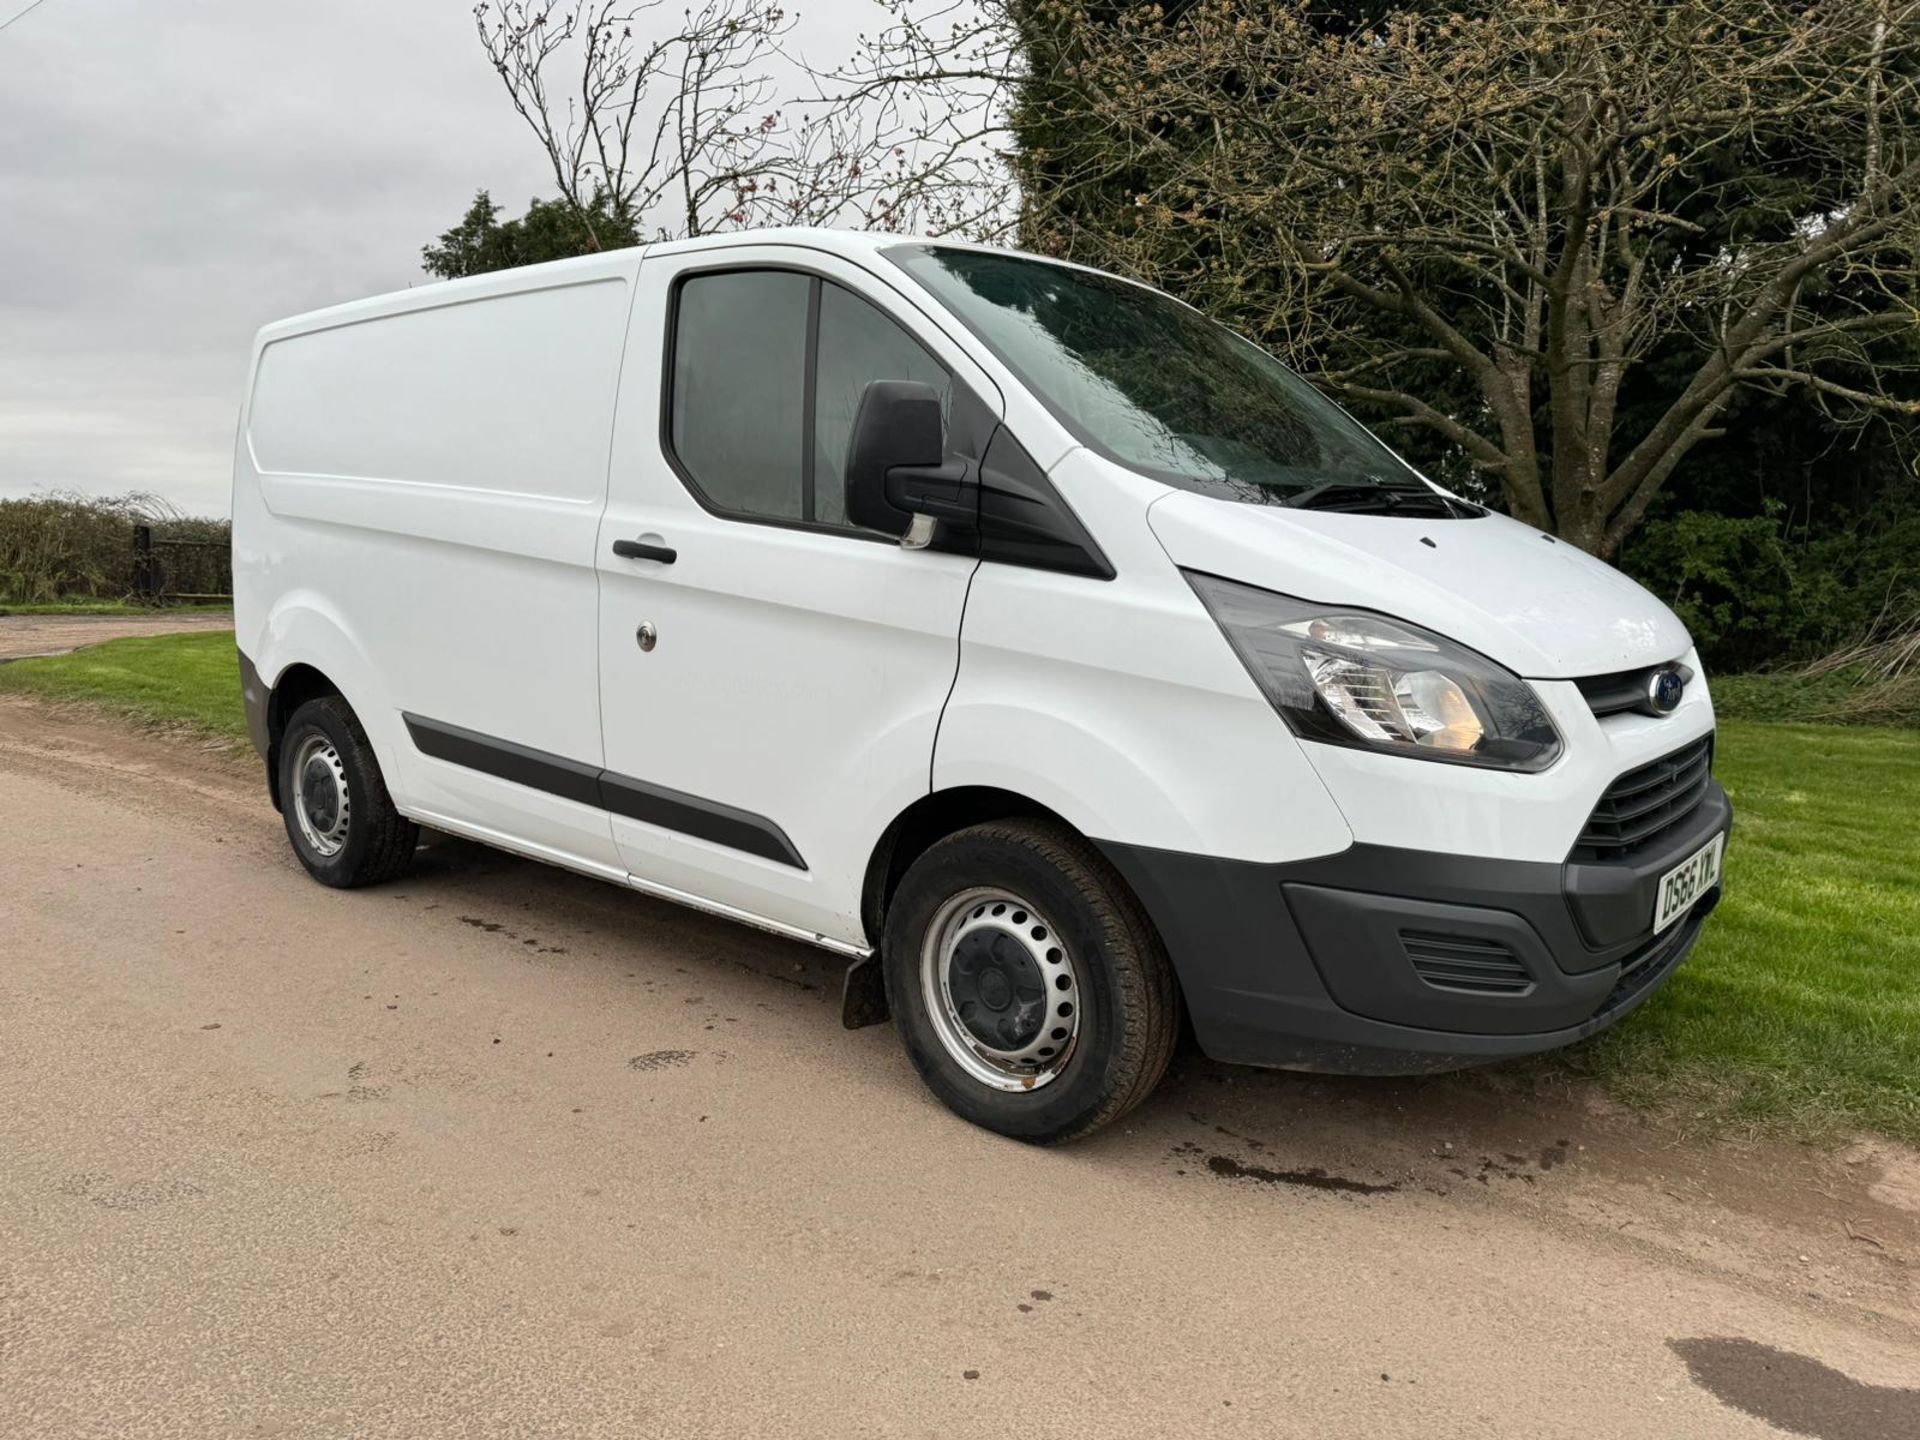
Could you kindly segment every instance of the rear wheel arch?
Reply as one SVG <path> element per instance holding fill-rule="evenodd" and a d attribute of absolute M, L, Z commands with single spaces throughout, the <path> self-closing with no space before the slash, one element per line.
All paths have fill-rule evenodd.
<path fill-rule="evenodd" d="M 285 800 L 282 811 L 289 840 L 302 866 L 318 881 L 333 888 L 357 888 L 397 878 L 410 868 L 419 837 L 418 826 L 395 808 L 362 723 L 342 694 L 333 690 L 303 701 L 289 713 L 277 750 L 276 770 Z"/>
<path fill-rule="evenodd" d="M 303 663 L 296 663 L 287 667 L 276 679 L 269 694 L 267 709 L 268 750 L 265 758 L 271 797 L 276 809 L 282 808 L 283 798 L 280 792 L 280 747 L 289 719 L 306 702 L 328 696 L 345 697 L 341 687 L 317 667 Z"/>

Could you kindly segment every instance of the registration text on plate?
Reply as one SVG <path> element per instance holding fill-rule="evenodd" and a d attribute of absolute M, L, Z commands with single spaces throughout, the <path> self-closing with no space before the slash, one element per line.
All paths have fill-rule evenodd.
<path fill-rule="evenodd" d="M 1660 881 L 1654 920 L 1654 932 L 1662 931 L 1687 912 L 1698 898 L 1712 888 L 1719 881 L 1725 834 L 1721 833 L 1714 836 L 1706 845 L 1666 873 Z"/>

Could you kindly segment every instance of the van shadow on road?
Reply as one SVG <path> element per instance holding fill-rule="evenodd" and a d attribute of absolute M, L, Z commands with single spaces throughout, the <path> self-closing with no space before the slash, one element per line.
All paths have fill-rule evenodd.
<path fill-rule="evenodd" d="M 1785 1431 L 1822 1440 L 1889 1440 L 1920 1435 L 1920 1390 L 1864 1384 L 1812 1358 L 1744 1339 L 1703 1338 L 1671 1341 L 1669 1346 L 1687 1365 L 1693 1380 L 1725 1403 Z"/>

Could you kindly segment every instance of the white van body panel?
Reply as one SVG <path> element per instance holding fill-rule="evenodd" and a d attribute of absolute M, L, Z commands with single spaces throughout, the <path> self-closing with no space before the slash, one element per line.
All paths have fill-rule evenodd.
<path fill-rule="evenodd" d="M 934 774 L 936 789 L 986 784 L 1030 796 L 1096 838 L 1252 861 L 1290 860 L 1343 849 L 1352 838 L 1328 791 L 1143 520 L 1165 487 L 1077 447 L 1048 476 L 1082 520 L 1099 538 L 1118 575 L 1110 582 L 991 562 L 982 564 L 968 599 L 959 675 L 941 727 Z"/>
<path fill-rule="evenodd" d="M 1467 524 L 1405 520 L 1233 502 L 1186 491 L 1170 491 L 1153 506 L 1148 522 L 1178 564 L 1318 603 L 1358 607 L 1416 621 L 1530 678 L 1558 678 L 1619 672 L 1673 661 L 1691 644 L 1685 628 L 1669 609 L 1612 566 L 1509 518 L 1489 513 Z"/>
<path fill-rule="evenodd" d="M 636 877 L 848 944 L 867 944 L 860 903 L 867 863 L 889 823 L 928 790 L 941 711 L 952 688 L 962 614 L 977 561 L 968 555 L 913 550 L 851 533 L 746 521 L 709 511 L 675 472 L 663 445 L 662 398 L 668 308 L 678 279 L 718 268 L 796 269 L 848 289 L 900 322 L 999 415 L 1000 389 L 952 336 L 873 269 L 817 246 L 758 243 L 743 237 L 725 245 L 654 247 L 646 255 L 623 376 L 612 489 L 595 557 L 601 573 L 601 712 L 608 770 L 760 815 L 783 829 L 804 865 L 794 865 L 617 814 L 611 823 L 622 861 Z M 653 539 L 677 550 L 672 565 L 616 557 L 610 547 L 621 537 Z M 655 627 L 657 648 L 643 653 L 635 639 L 642 621 Z"/>
<path fill-rule="evenodd" d="M 1081 834 L 1080 857 L 1154 928 L 1203 1048 L 1223 1060 L 1379 1073 L 1441 1069 L 1568 1044 L 1618 1020 L 1672 973 L 1712 909 L 1732 807 L 1710 773 L 1713 707 L 1685 630 L 1664 604 L 1604 564 L 1510 520 L 1461 507 L 1382 502 L 1365 514 L 1226 501 L 1125 466 L 1097 425 L 1040 399 L 1049 364 L 1071 391 L 1113 385 L 1100 328 L 1048 322 L 1053 276 L 1035 288 L 1023 341 L 981 322 L 981 307 L 1022 303 L 993 266 L 969 293 L 940 289 L 969 265 L 906 268 L 884 254 L 906 237 L 806 230 L 708 237 L 415 289 L 284 321 L 260 332 L 236 447 L 233 540 L 236 635 L 249 726 L 282 800 L 281 756 L 348 808 L 310 744 L 279 746 L 290 698 L 337 688 L 365 730 L 395 809 L 422 823 L 864 958 L 881 939 L 868 928 L 896 882 L 931 916 L 944 870 L 908 864 L 958 828 L 1052 811 Z M 1562 743 L 1533 742 L 1534 773 L 1500 769 L 1516 752 L 1396 753 L 1330 708 L 1269 698 L 1240 655 L 1194 589 L 1191 571 L 1315 604 L 1375 612 L 1436 632 L 1526 679 Z M 845 460 L 820 447 L 877 379 L 933 384 L 951 375 L 979 404 L 949 391 L 941 466 L 920 391 L 891 391 L 903 450 L 866 473 L 978 497 L 912 549 L 817 504 Z M 713 291 L 680 393 L 695 420 L 675 431 L 670 346 L 679 286 L 704 272 L 773 268 L 809 275 L 799 310 L 790 283 Z M 299 829 L 325 794 L 296 784 L 288 831 L 305 866 L 329 885 L 390 878 L 393 870 L 325 871 Z M 918 341 L 920 353 L 831 287 L 849 291 Z M 953 860 L 1015 840 L 979 834 L 945 853 Z M 1209 371 L 1168 371 L 1211 404 Z M 734 510 L 697 485 L 696 469 L 736 497 Z M 1178 336 L 1141 353 L 1179 359 Z M 910 951 L 933 956 L 940 921 Z"/>
<path fill-rule="evenodd" d="M 638 255 L 631 253 L 429 287 L 287 321 L 261 332 L 240 446 L 235 565 L 237 640 L 270 685 L 290 663 L 312 664 L 344 689 L 380 755 L 392 795 L 405 814 L 480 838 L 512 837 L 522 851 L 603 873 L 619 863 L 605 812 L 419 753 L 407 733 L 404 714 L 444 721 L 581 761 L 599 763 L 596 542 L 605 493 L 614 401 Z"/>
<path fill-rule="evenodd" d="M 1306 742 L 1314 767 L 1352 828 L 1355 841 L 1431 852 L 1523 861 L 1569 853 L 1598 795 L 1619 775 L 1656 760 L 1715 730 L 1712 702 L 1706 685 L 1689 685 L 1679 708 L 1662 718 L 1627 713 L 1597 719 L 1578 687 L 1569 681 L 1539 681 L 1532 685 L 1566 744 L 1559 762 L 1539 774 L 1525 775 L 1433 764 L 1425 766 L 1417 785 L 1409 784 L 1400 757 Z M 1690 646 L 1677 657 L 1697 674 L 1701 661 Z"/>

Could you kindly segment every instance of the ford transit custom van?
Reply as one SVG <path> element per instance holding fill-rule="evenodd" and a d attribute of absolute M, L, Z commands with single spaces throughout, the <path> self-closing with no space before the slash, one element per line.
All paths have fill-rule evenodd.
<path fill-rule="evenodd" d="M 362 887 L 403 873 L 424 825 L 760 927 L 845 957 L 847 1023 L 893 1018 L 925 1083 L 960 1116 L 1019 1139 L 1058 1142 L 1111 1122 L 1152 1091 L 1186 1021 L 1208 1055 L 1247 1064 L 1378 1074 L 1447 1070 L 1566 1045 L 1624 1018 L 1681 964 L 1718 899 L 1731 807 L 1713 776 L 1714 709 L 1687 632 L 1666 607 L 1603 562 L 1436 486 L 1264 351 L 1162 293 L 1103 273 L 993 248 L 830 231 L 767 231 L 670 243 L 409 290 L 270 325 L 257 337 L 237 448 L 233 532 L 237 638 L 249 726 L 297 858 L 322 884 Z"/>

